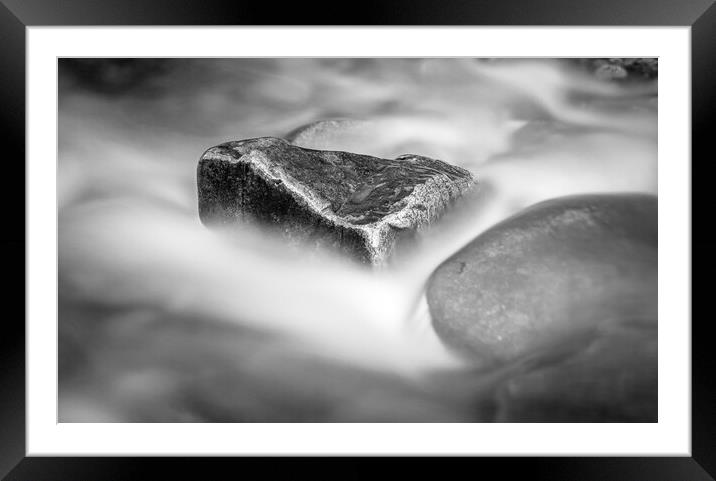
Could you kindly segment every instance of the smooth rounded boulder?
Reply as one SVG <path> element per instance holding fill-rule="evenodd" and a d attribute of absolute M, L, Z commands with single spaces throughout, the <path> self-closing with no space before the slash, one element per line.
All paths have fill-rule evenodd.
<path fill-rule="evenodd" d="M 508 362 L 578 336 L 587 335 L 605 323 L 643 319 L 657 323 L 657 196 L 642 194 L 590 194 L 558 198 L 536 204 L 488 229 L 439 266 L 429 280 L 426 293 L 434 327 L 439 337 L 449 346 L 486 365 Z"/>

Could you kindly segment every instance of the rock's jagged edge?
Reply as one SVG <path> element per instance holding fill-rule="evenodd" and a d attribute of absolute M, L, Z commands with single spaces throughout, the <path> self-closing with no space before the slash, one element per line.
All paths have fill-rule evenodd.
<path fill-rule="evenodd" d="M 337 151 L 320 151 L 293 146 L 282 139 L 266 137 L 225 143 L 208 149 L 201 157 L 197 170 L 200 218 L 204 224 L 228 223 L 237 218 L 251 218 L 280 226 L 286 234 L 347 251 L 362 261 L 379 265 L 385 263 L 399 239 L 432 222 L 457 198 L 476 183 L 469 171 L 433 159 L 412 155 L 402 156 L 395 160 L 379 159 L 374 157 Z M 379 183 L 381 172 L 391 168 L 401 170 L 423 182 L 402 186 L 403 191 L 385 196 L 385 191 L 374 196 L 379 203 L 371 205 L 370 196 L 386 186 Z M 329 178 L 320 186 L 326 193 L 300 180 L 307 162 L 316 162 L 335 170 L 335 178 Z M 369 172 L 373 184 L 366 184 L 359 174 L 345 167 L 346 163 Z M 268 151 L 287 160 L 280 164 L 270 157 Z M 317 173 L 319 178 L 327 172 Z"/>

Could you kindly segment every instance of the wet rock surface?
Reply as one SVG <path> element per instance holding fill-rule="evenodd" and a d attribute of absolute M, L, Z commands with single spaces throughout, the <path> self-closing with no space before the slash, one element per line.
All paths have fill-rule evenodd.
<path fill-rule="evenodd" d="M 435 159 L 408 154 L 392 160 L 345 152 L 312 150 L 295 146 L 282 139 L 266 137 L 225 143 L 207 150 L 200 159 L 197 171 L 200 218 L 205 225 L 225 225 L 241 221 L 250 221 L 275 227 L 292 241 L 341 251 L 366 263 L 381 264 L 386 262 L 400 239 L 411 236 L 416 230 L 435 221 L 451 202 L 474 185 L 475 181 L 468 171 Z"/>
<path fill-rule="evenodd" d="M 486 365 L 502 364 L 565 342 L 574 342 L 575 336 L 589 338 L 591 332 L 606 323 L 644 319 L 655 324 L 657 317 L 657 197 L 640 194 L 570 196 L 539 203 L 488 229 L 442 264 L 432 275 L 427 285 L 427 298 L 435 330 L 446 344 Z"/>

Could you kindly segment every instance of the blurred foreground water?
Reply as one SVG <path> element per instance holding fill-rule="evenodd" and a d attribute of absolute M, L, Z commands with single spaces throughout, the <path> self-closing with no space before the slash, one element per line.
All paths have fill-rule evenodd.
<path fill-rule="evenodd" d="M 521 209 L 542 200 L 575 193 L 640 192 L 657 194 L 657 81 L 604 82 L 564 61 L 503 59 L 150 59 L 127 61 L 60 60 L 58 199 L 59 247 L 60 421 L 284 422 L 297 421 L 359 422 L 490 421 L 495 407 L 479 401 L 505 371 L 475 376 L 480 366 L 469 365 L 444 348 L 432 330 L 423 292 L 428 275 L 444 260 L 480 232 Z M 352 121 L 306 146 L 393 158 L 406 152 L 429 156 L 469 169 L 481 183 L 479 190 L 465 199 L 389 268 L 376 271 L 327 254 L 307 254 L 286 246 L 266 233 L 241 225 L 228 236 L 202 227 L 197 216 L 196 162 L 205 149 L 225 141 L 264 136 L 281 137 L 304 124 L 325 119 L 348 119 Z"/>

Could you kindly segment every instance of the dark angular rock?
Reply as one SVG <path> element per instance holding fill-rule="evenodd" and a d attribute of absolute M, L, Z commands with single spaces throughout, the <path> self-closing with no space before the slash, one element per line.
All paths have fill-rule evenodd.
<path fill-rule="evenodd" d="M 345 152 L 312 150 L 294 146 L 282 139 L 266 137 L 225 143 L 207 150 L 201 158 L 197 169 L 200 218 L 205 225 L 230 224 L 239 220 L 256 222 L 275 226 L 292 241 L 336 249 L 368 263 L 381 264 L 387 260 L 399 239 L 413 234 L 415 230 L 436 220 L 449 204 L 474 184 L 473 176 L 466 170 L 426 157 L 407 155 L 391 160 Z"/>
<path fill-rule="evenodd" d="M 437 268 L 428 283 L 427 298 L 435 329 L 445 343 L 488 364 L 507 362 L 579 333 L 595 328 L 601 323 L 624 319 L 657 319 L 657 200 L 656 196 L 637 194 L 571 196 L 539 203 L 488 229 Z"/>

